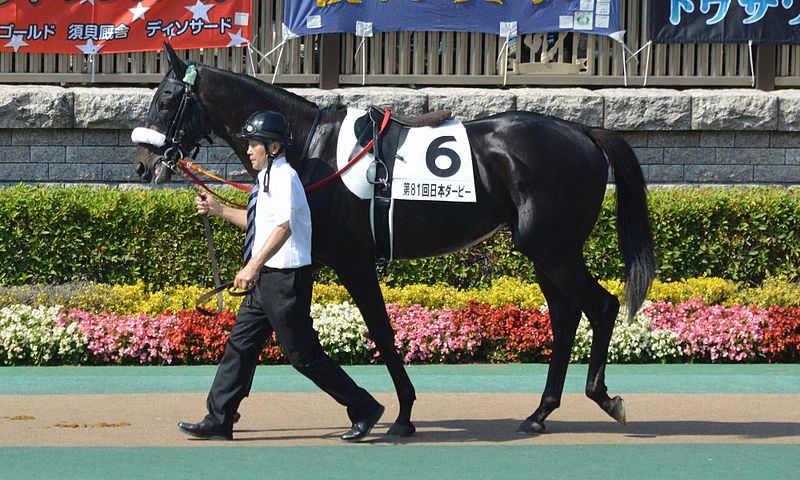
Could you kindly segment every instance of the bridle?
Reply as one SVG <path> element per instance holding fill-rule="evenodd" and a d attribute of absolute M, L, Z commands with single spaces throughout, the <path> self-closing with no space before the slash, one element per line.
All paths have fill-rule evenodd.
<path fill-rule="evenodd" d="M 192 113 L 190 126 L 199 128 L 200 134 L 191 149 L 194 149 L 193 159 L 195 158 L 200 146 L 200 140 L 204 137 L 211 143 L 210 135 L 211 129 L 205 109 L 198 97 L 197 93 L 193 88 L 196 75 L 195 65 L 189 65 L 187 73 L 181 81 L 183 85 L 179 106 L 167 130 L 166 137 L 166 149 L 161 160 L 162 164 L 176 175 L 180 173 L 178 168 L 179 162 L 186 157 L 181 145 L 187 133 L 187 117 Z"/>
<path fill-rule="evenodd" d="M 197 71 L 195 64 L 189 64 L 182 80 L 168 75 L 159 87 L 147 116 L 147 126 L 134 129 L 131 136 L 133 142 L 150 145 L 154 148 L 152 156 L 158 155 L 158 163 L 174 174 L 180 174 L 179 164 L 188 154 L 182 146 L 185 142 L 192 144 L 188 151 L 195 150 L 191 157 L 196 158 L 200 147 L 200 142 L 204 137 L 209 143 L 213 143 L 210 137 L 211 128 L 206 111 L 194 87 Z M 163 119 L 159 111 L 159 100 L 164 93 L 180 95 L 175 115 L 168 121 Z"/>
<path fill-rule="evenodd" d="M 133 142 L 148 144 L 155 148 L 154 153 L 150 156 L 156 158 L 154 164 L 160 164 L 174 175 L 182 175 L 195 183 L 225 204 L 242 209 L 242 205 L 220 195 L 212 189 L 196 175 L 191 170 L 223 183 L 248 192 L 249 186 L 223 179 L 185 159 L 190 155 L 184 151 L 183 144 L 188 135 L 192 145 L 188 150 L 193 150 L 192 159 L 196 158 L 200 148 L 200 142 L 204 137 L 210 144 L 214 144 L 209 134 L 212 130 L 205 107 L 194 87 L 197 74 L 196 65 L 191 63 L 187 67 L 183 79 L 168 76 L 159 88 L 147 117 L 147 124 L 167 132 L 163 134 L 153 128 L 141 127 L 134 129 L 132 136 Z M 177 109 L 168 124 L 159 114 L 159 98 L 165 91 L 179 96 Z"/>

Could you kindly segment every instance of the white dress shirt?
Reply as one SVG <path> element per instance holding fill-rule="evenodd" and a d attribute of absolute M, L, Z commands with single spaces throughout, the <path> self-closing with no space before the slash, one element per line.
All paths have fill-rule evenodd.
<path fill-rule="evenodd" d="M 253 247 L 254 254 L 262 249 L 268 238 L 277 226 L 289 221 L 291 235 L 277 252 L 265 263 L 267 267 L 283 269 L 300 267 L 311 264 L 311 240 L 312 228 L 310 212 L 303 186 L 295 170 L 289 165 L 284 156 L 275 159 L 269 172 L 269 192 L 265 191 L 267 168 L 258 173 L 259 189 L 255 215 L 255 235 Z"/>

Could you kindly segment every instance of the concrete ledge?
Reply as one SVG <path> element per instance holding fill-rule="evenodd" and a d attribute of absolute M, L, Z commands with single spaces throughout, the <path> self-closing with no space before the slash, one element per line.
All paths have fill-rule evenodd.
<path fill-rule="evenodd" d="M 139 88 L 117 88 L 109 89 L 87 88 L 73 88 L 68 90 L 74 95 L 75 128 L 134 128 L 142 124 L 147 115 L 155 90 Z"/>
<path fill-rule="evenodd" d="M 305 98 L 310 101 L 315 103 L 321 107 L 326 107 L 336 105 L 340 103 L 340 96 L 336 91 L 316 89 L 317 88 L 287 88 L 286 90 L 300 96 Z"/>
<path fill-rule="evenodd" d="M 455 118 L 462 120 L 470 120 L 508 111 L 516 110 L 516 98 L 514 94 L 507 91 L 500 90 L 459 88 L 425 88 L 418 91 L 427 95 L 429 111 L 446 110 L 451 110 Z"/>
<path fill-rule="evenodd" d="M 696 130 L 776 130 L 778 125 L 778 109 L 779 97 L 774 94 L 753 90 L 735 89 L 733 90 L 686 90 L 686 94 L 691 95 L 692 107 L 691 129 Z"/>
<path fill-rule="evenodd" d="M 800 91 L 790 90 L 767 93 L 755 90 L 737 89 L 690 90 L 682 91 L 650 88 L 604 89 L 593 91 L 582 88 L 518 88 L 506 90 L 467 88 L 435 88 L 351 87 L 329 91 L 312 88 L 292 88 L 288 90 L 324 107 L 339 104 L 362 108 L 372 105 L 391 106 L 399 114 L 414 115 L 436 110 L 450 109 L 458 119 L 469 120 L 507 111 L 520 110 L 531 111 L 589 125 L 624 131 L 782 131 L 791 132 L 800 131 Z M 155 90 L 146 88 L 23 86 L 0 85 L 0 128 L 11 129 L 52 128 L 77 129 L 131 129 L 143 123 Z"/>
<path fill-rule="evenodd" d="M 597 92 L 604 97 L 605 109 L 603 126 L 608 129 L 619 130 L 689 130 L 691 125 L 692 111 L 691 97 L 681 92 L 667 89 L 604 89 Z"/>
<path fill-rule="evenodd" d="M 783 90 L 772 93 L 778 100 L 778 130 L 783 131 L 792 131 L 790 132 L 800 131 L 800 91 L 796 90 Z"/>
<path fill-rule="evenodd" d="M 600 94 L 587 89 L 578 88 L 566 89 L 521 88 L 508 90 L 510 94 L 516 95 L 516 109 L 520 111 L 527 111 L 534 112 L 576 122 L 595 127 L 603 127 L 604 107 L 604 97 Z"/>
<path fill-rule="evenodd" d="M 428 111 L 428 96 L 420 91 L 412 89 L 381 87 L 362 87 L 356 88 L 337 89 L 333 91 L 339 95 L 339 103 L 353 108 L 366 109 L 370 106 L 389 107 L 397 114 L 409 116 L 418 115 Z"/>
<path fill-rule="evenodd" d="M 0 128 L 72 128 L 74 124 L 74 105 L 72 92 L 66 88 L 50 86 L 22 86 L 0 85 Z"/>

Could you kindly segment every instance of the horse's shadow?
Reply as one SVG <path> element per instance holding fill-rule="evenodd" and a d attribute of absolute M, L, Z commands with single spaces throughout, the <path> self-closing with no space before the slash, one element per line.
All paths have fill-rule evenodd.
<path fill-rule="evenodd" d="M 626 425 L 621 425 L 609 422 L 569 422 L 549 421 L 548 430 L 554 433 L 599 433 L 622 434 L 628 437 L 655 438 L 678 436 L 699 437 L 703 436 L 718 437 L 729 440 L 735 437 L 749 440 L 766 439 L 794 436 L 800 436 L 800 423 L 784 422 L 730 422 L 708 421 L 654 421 L 632 422 Z"/>
<path fill-rule="evenodd" d="M 563 434 L 603 434 L 622 435 L 628 438 L 666 440 L 670 437 L 715 437 L 723 442 L 735 439 L 748 440 L 766 440 L 784 437 L 800 437 L 800 423 L 782 422 L 728 422 L 706 421 L 655 421 L 633 422 L 623 426 L 612 422 L 575 422 L 551 420 L 548 424 L 548 436 L 557 436 Z M 418 430 L 415 435 L 405 438 L 383 435 L 390 423 L 379 423 L 367 441 L 376 444 L 468 443 L 472 442 L 491 443 L 507 443 L 532 438 L 515 433 L 519 423 L 519 419 L 487 419 L 483 420 L 454 420 L 430 422 L 421 421 L 415 422 Z M 237 438 L 237 441 L 294 440 L 309 440 L 309 436 L 297 435 L 297 430 L 272 429 L 239 430 L 240 433 L 258 433 L 255 437 Z M 330 433 L 326 434 L 321 438 L 336 438 L 342 432 L 332 429 Z"/>

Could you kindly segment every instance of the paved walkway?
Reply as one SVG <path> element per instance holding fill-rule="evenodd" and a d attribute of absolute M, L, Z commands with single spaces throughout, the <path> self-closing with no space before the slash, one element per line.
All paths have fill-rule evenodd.
<path fill-rule="evenodd" d="M 466 366 L 418 366 L 408 368 L 419 394 L 413 414 L 419 432 L 409 440 L 383 436 L 398 410 L 389 375 L 382 366 L 347 367 L 353 376 L 387 405 L 387 413 L 367 441 L 357 445 L 343 445 L 336 436 L 348 427 L 344 410 L 289 367 L 259 367 L 251 396 L 243 404 L 233 443 L 190 440 L 175 429 L 177 420 L 196 421 L 203 417 L 205 395 L 213 377 L 215 367 L 110 367 L 0 368 L 0 478 L 346 478 L 350 479 L 417 478 L 648 478 L 800 478 L 800 365 L 711 366 L 707 365 L 609 366 L 606 377 L 612 394 L 624 395 L 629 424 L 617 425 L 582 394 L 586 366 L 571 366 L 562 406 L 549 418 L 547 435 L 523 438 L 513 433 L 520 421 L 535 408 L 547 373 L 544 365 L 470 365 Z"/>

